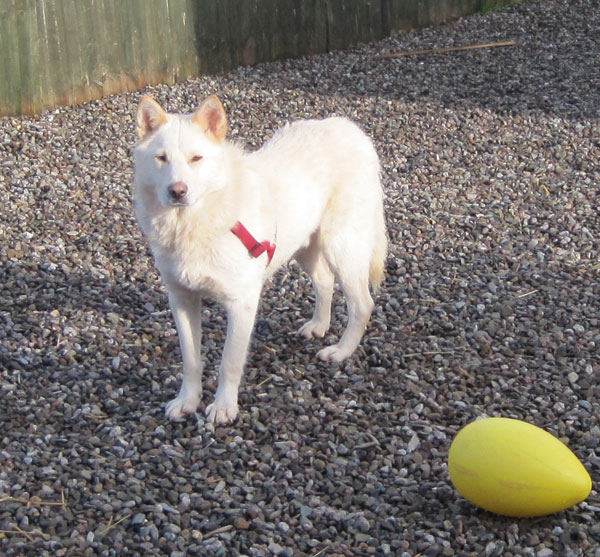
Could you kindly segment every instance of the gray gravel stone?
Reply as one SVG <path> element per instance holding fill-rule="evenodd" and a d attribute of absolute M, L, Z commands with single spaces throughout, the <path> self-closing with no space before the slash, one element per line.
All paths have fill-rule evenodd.
<path fill-rule="evenodd" d="M 2 398 L 0 445 L 0 552 L 4 555 L 408 555 L 600 555 L 599 502 L 596 486 L 587 502 L 553 516 L 527 520 L 497 517 L 477 509 L 458 495 L 449 481 L 446 456 L 455 433 L 479 415 L 516 417 L 540 425 L 568 443 L 596 480 L 600 466 L 600 265 L 600 73 L 600 11 L 595 0 L 540 0 L 324 56 L 267 64 L 145 90 L 171 110 L 190 111 L 208 94 L 220 94 L 230 115 L 230 138 L 253 150 L 288 120 L 337 114 L 354 118 L 373 138 L 381 156 L 390 242 L 387 274 L 362 345 L 351 360 L 333 368 L 313 359 L 321 342 L 304 342 L 294 332 L 312 310 L 310 283 L 294 266 L 276 276 L 265 292 L 240 397 L 241 417 L 229 427 L 209 427 L 201 414 L 171 424 L 162 413 L 179 386 L 180 355 L 166 294 L 133 216 L 131 204 L 131 149 L 135 141 L 134 118 L 139 92 L 117 95 L 84 105 L 57 109 L 33 118 L 0 119 L 0 390 Z M 207 372 L 203 405 L 211 400 L 224 337 L 225 316 L 217 305 L 206 304 L 203 341 Z M 509 40 L 518 42 L 512 47 L 390 59 L 376 58 L 381 53 Z M 335 298 L 330 341 L 342 330 L 345 311 L 341 297 Z"/>

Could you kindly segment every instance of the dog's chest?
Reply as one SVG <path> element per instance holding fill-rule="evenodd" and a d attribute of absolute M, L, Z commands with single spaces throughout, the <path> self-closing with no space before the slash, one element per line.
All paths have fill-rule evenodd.
<path fill-rule="evenodd" d="M 181 288 L 201 293 L 204 296 L 220 301 L 227 300 L 230 296 L 227 278 L 227 274 L 215 256 L 211 253 L 200 254 L 196 253 L 183 257 L 177 254 L 157 255 L 156 260 L 160 273 L 167 285 L 176 285 Z"/>

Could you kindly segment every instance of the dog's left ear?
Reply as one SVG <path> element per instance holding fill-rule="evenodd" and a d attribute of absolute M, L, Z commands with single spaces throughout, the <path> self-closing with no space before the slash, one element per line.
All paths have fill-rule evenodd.
<path fill-rule="evenodd" d="M 202 130 L 214 139 L 218 143 L 222 142 L 225 137 L 227 130 L 227 120 L 225 111 L 221 102 L 217 96 L 213 95 L 204 100 L 193 116 L 193 122 L 202 128 Z"/>

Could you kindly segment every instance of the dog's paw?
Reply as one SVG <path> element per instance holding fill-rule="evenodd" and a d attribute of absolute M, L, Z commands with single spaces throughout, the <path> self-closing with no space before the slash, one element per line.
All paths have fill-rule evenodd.
<path fill-rule="evenodd" d="M 225 424 L 234 421 L 238 414 L 238 407 L 236 402 L 230 403 L 226 401 L 219 401 L 215 398 L 215 402 L 209 405 L 206 410 L 207 420 L 208 422 L 218 424 Z"/>
<path fill-rule="evenodd" d="M 321 322 L 317 320 L 311 319 L 302 326 L 299 330 L 299 334 L 308 339 L 316 337 L 321 338 L 325 335 L 329 327 L 329 322 Z"/>
<path fill-rule="evenodd" d="M 168 418 L 172 420 L 176 420 L 182 418 L 186 414 L 191 414 L 195 413 L 200 401 L 200 396 L 188 396 L 179 394 L 179 396 L 168 403 L 166 407 L 165 413 Z"/>
<path fill-rule="evenodd" d="M 348 358 L 352 354 L 353 350 L 349 350 L 345 349 L 338 344 L 324 348 L 317 353 L 318 358 L 323 361 L 336 362 L 340 362 Z"/>

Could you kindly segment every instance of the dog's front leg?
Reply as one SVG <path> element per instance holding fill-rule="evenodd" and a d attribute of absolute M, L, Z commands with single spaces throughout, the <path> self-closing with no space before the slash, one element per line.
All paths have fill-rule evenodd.
<path fill-rule="evenodd" d="M 202 305 L 200 296 L 196 293 L 184 291 L 169 287 L 169 301 L 176 325 L 178 333 L 183 362 L 183 379 L 179 394 L 175 399 L 168 403 L 165 414 L 171 419 L 179 419 L 183 414 L 196 412 L 202 393 L 201 327 L 201 309 Z"/>
<path fill-rule="evenodd" d="M 226 307 L 228 316 L 227 332 L 222 361 L 219 372 L 219 380 L 214 402 L 207 409 L 208 422 L 226 423 L 235 419 L 238 413 L 238 390 L 241 380 L 258 304 L 260 291 L 252 293 L 248 292 L 243 300 L 238 300 L 228 303 Z"/>

